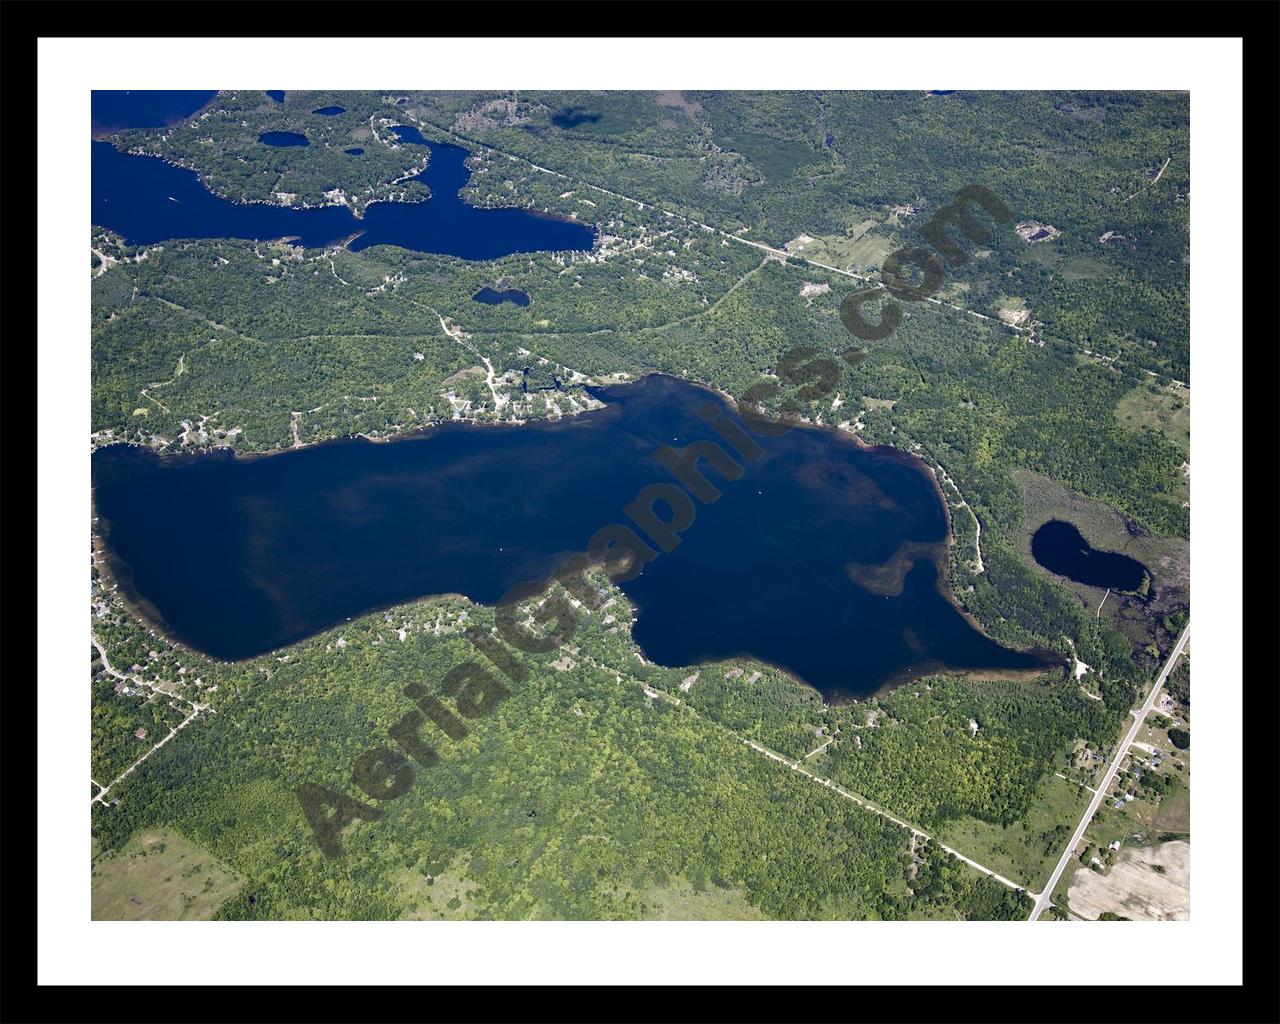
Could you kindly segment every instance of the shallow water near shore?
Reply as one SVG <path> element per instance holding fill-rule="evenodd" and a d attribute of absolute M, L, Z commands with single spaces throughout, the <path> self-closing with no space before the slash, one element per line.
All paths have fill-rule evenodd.
<path fill-rule="evenodd" d="M 659 448 L 711 441 L 733 454 L 699 410 L 732 414 L 728 404 L 705 388 L 655 374 L 634 383 L 595 390 L 608 407 L 561 420 L 516 426 L 447 424 L 387 444 L 349 438 L 264 457 L 235 456 L 229 451 L 165 457 L 128 444 L 101 448 L 93 456 L 95 499 L 109 564 L 123 589 L 173 638 L 221 659 L 240 659 L 271 651 L 371 610 L 435 594 L 457 593 L 490 605 L 515 583 L 545 578 L 607 524 L 635 525 L 623 510 L 647 484 L 677 482 L 653 456 Z M 1009 651 L 977 631 L 939 586 L 949 526 L 929 469 L 915 457 L 891 448 L 862 449 L 837 431 L 796 427 L 780 437 L 757 439 L 763 453 L 753 461 L 735 455 L 743 475 L 732 480 L 699 463 L 720 499 L 692 502 L 694 514 L 672 551 L 659 553 L 623 590 L 638 607 L 632 634 L 650 661 L 675 666 L 749 656 L 781 667 L 834 699 L 865 696 L 892 682 L 940 670 L 1032 671 L 1058 663 L 1050 653 Z M 672 513 L 658 501 L 660 519 Z"/>

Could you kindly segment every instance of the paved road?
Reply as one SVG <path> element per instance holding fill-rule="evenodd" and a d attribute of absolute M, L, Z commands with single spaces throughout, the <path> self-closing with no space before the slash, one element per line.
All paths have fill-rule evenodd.
<path fill-rule="evenodd" d="M 650 209 L 714 233 L 732 242 L 748 246 L 793 263 L 804 264 L 861 281 L 874 288 L 885 288 L 883 282 L 849 270 L 829 265 L 788 250 L 776 248 L 698 220 L 688 215 L 660 207 L 579 178 L 536 164 L 524 157 L 462 134 L 447 126 L 407 115 L 408 120 L 437 133 L 443 132 L 478 148 L 483 148 L 523 163 L 537 171 L 548 174 L 581 187 L 586 187 L 632 204 L 641 210 Z M 1018 333 L 1033 336 L 1033 330 L 984 315 L 968 308 L 933 297 L 927 297 L 930 304 L 947 307 L 978 319 L 998 324 Z"/>
<path fill-rule="evenodd" d="M 1154 705 L 1168 676 L 1189 640 L 1191 626 L 1189 620 L 1140 710 L 1132 711 L 1135 721 L 1121 744 L 1117 749 L 1106 772 L 1048 882 L 1037 898 L 1028 920 L 1035 921 L 1050 903 L 1051 895 L 1090 822 L 1107 793 L 1121 763 Z"/>

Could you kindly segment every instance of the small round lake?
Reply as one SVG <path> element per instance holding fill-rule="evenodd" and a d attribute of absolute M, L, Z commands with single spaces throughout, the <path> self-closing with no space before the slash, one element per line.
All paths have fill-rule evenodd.
<path fill-rule="evenodd" d="M 1087 585 L 1108 588 L 1119 591 L 1139 591 L 1150 573 L 1142 563 L 1124 554 L 1094 549 L 1073 524 L 1060 520 L 1050 520 L 1037 529 L 1031 540 L 1031 551 L 1036 562 L 1049 571 Z"/>
<path fill-rule="evenodd" d="M 267 145 L 275 147 L 302 147 L 310 144 L 306 136 L 298 133 L 285 131 L 271 131 L 263 133 L 259 136 L 259 141 Z"/>
<path fill-rule="evenodd" d="M 472 300 L 489 305 L 497 305 L 508 302 L 524 307 L 530 305 L 530 298 L 528 294 L 518 289 L 497 290 L 491 287 L 486 286 L 472 296 Z"/>

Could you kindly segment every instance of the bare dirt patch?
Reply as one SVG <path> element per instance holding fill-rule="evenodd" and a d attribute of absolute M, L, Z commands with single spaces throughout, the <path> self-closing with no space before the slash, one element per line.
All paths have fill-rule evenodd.
<path fill-rule="evenodd" d="M 697 101 L 687 99 L 680 91 L 665 91 L 657 94 L 655 101 L 660 106 L 668 108 L 680 109 L 690 116 L 700 113 L 703 109 Z"/>
<path fill-rule="evenodd" d="M 1045 224 L 1033 220 L 1018 223 L 1015 229 L 1020 238 L 1026 242 L 1051 241 L 1060 235 L 1061 231 L 1054 226 Z"/>
<path fill-rule="evenodd" d="M 1107 912 L 1133 920 L 1149 921 L 1188 920 L 1190 915 L 1190 844 L 1181 840 L 1153 846 L 1126 849 L 1108 874 L 1102 875 L 1090 870 L 1077 871 L 1071 882 L 1068 894 L 1069 905 L 1076 915 L 1089 920 L 1097 920 L 1100 915 Z"/>
<path fill-rule="evenodd" d="M 805 281 L 801 287 L 800 294 L 805 301 L 806 306 L 811 306 L 815 297 L 830 292 L 830 285 L 826 283 L 816 283 Z"/>

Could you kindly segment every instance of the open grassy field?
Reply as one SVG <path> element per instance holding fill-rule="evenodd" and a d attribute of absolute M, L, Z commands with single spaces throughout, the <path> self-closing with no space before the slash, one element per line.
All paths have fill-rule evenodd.
<path fill-rule="evenodd" d="M 1116 407 L 1116 418 L 1127 428 L 1139 431 L 1147 427 L 1157 431 L 1179 446 L 1186 459 L 1190 456 L 1190 389 L 1174 384 L 1162 387 L 1154 382 L 1140 384 L 1122 398 Z"/>
<path fill-rule="evenodd" d="M 1189 786 L 1163 800 L 1154 817 L 1152 824 L 1154 829 L 1162 833 L 1190 833 L 1190 815 L 1191 795 Z"/>
<path fill-rule="evenodd" d="M 997 298 L 995 305 L 1001 319 L 1012 324 L 1023 324 L 1030 316 L 1026 300 L 1017 296 L 1002 295 Z"/>
<path fill-rule="evenodd" d="M 879 268 L 885 256 L 897 246 L 892 229 L 886 225 L 883 217 L 868 218 L 852 223 L 845 235 L 824 235 L 816 237 L 796 250 L 798 255 L 835 267 L 860 273 L 870 267 Z"/>
<path fill-rule="evenodd" d="M 737 890 L 727 889 L 711 884 L 701 891 L 695 890 L 690 882 L 682 878 L 671 879 L 665 886 L 648 888 L 636 895 L 647 907 L 644 920 L 763 920 L 765 915 L 747 902 L 744 894 Z"/>
<path fill-rule="evenodd" d="M 1092 794 L 1076 785 L 1049 774 L 1042 782 L 1031 804 L 1025 821 L 1006 828 L 972 818 L 960 818 L 948 823 L 938 834 L 941 840 L 1011 880 L 1038 892 L 1045 882 Z M 1065 826 L 1065 832 L 1059 831 L 1059 826 Z"/>
<path fill-rule="evenodd" d="M 95 862 L 92 869 L 92 920 L 207 920 L 224 900 L 238 891 L 243 883 L 232 871 L 207 852 L 171 830 L 162 829 L 136 834 L 117 854 Z"/>
<path fill-rule="evenodd" d="M 1144 837 L 1153 830 L 1153 823 L 1160 801 L 1140 798 L 1124 802 L 1124 809 L 1115 809 L 1113 797 L 1116 788 L 1113 783 L 1112 791 L 1100 807 L 1085 834 L 1085 842 L 1094 844 L 1103 849 L 1115 840 L 1124 843 L 1131 838 Z"/>
<path fill-rule="evenodd" d="M 823 162 L 826 158 L 814 149 L 812 145 L 798 140 L 780 139 L 768 134 L 734 130 L 725 132 L 724 144 L 742 154 L 771 182 L 787 181 L 799 167 Z"/>
<path fill-rule="evenodd" d="M 410 920 L 468 920 L 483 916 L 478 900 L 479 886 L 466 878 L 466 864 L 459 864 L 429 878 L 416 870 L 406 869 L 397 880 L 397 884 L 408 902 L 410 909 L 404 918 Z"/>

